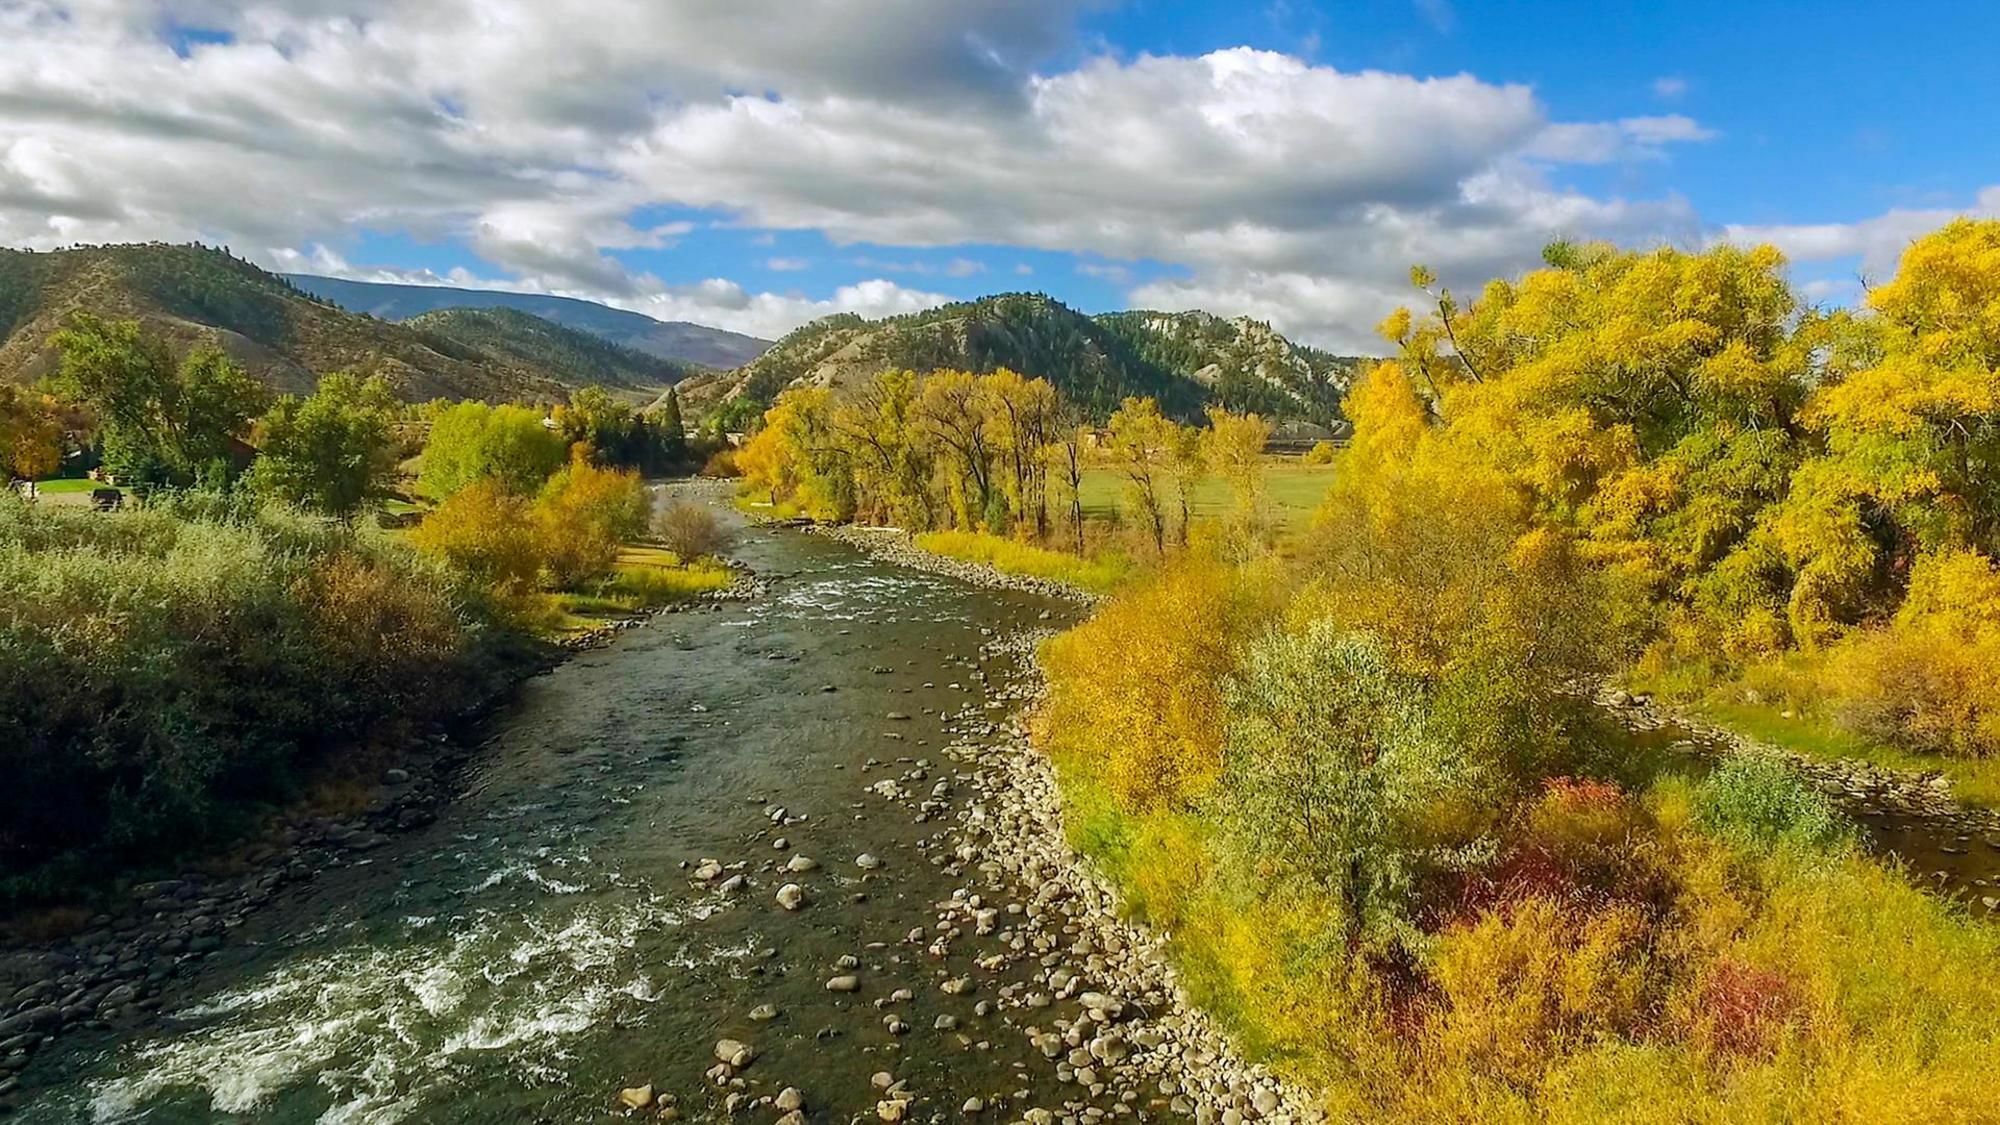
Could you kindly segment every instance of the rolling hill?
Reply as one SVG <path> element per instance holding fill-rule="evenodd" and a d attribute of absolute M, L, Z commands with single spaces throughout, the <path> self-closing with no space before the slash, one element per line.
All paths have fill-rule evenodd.
<path fill-rule="evenodd" d="M 1341 401 L 1368 358 L 1337 355 L 1289 340 L 1266 323 L 1243 317 L 1227 319 L 1202 311 L 1174 312 L 1131 311 L 1100 315 L 1097 322 L 1129 342 L 1142 357 L 1169 370 L 1186 373 L 1208 389 L 1213 400 L 1234 411 L 1259 413 L 1270 417 L 1327 424 L 1341 418 Z"/>
<path fill-rule="evenodd" d="M 651 390 L 676 382 L 696 369 L 687 363 L 666 359 L 608 342 L 603 339 L 514 309 L 496 308 L 445 308 L 404 321 L 404 326 L 422 335 L 485 355 L 495 361 L 550 372 L 569 385 L 593 383 L 612 388 Z"/>
<path fill-rule="evenodd" d="M 1359 362 L 1294 344 L 1258 321 L 1224 319 L 1200 312 L 1168 314 L 1139 312 L 1087 316 L 1043 294 L 1005 294 L 875 322 L 847 313 L 824 318 L 789 334 L 756 359 L 734 371 L 695 376 L 679 387 L 684 402 L 705 413 L 720 410 L 727 424 L 739 425 L 789 385 L 841 385 L 889 368 L 992 370 L 1001 366 L 1048 379 L 1097 416 L 1108 414 L 1127 395 L 1152 396 L 1172 413 L 1190 417 L 1210 402 L 1284 419 L 1329 422 L 1339 417 L 1339 402 Z"/>
<path fill-rule="evenodd" d="M 526 313 L 656 357 L 714 368 L 732 368 L 750 362 L 770 346 L 770 341 L 687 322 L 665 322 L 637 313 L 583 300 L 537 294 L 355 281 L 292 273 L 284 278 L 300 289 L 352 311 L 391 321 L 404 321 L 447 308 L 504 308 Z"/>
<path fill-rule="evenodd" d="M 310 391 L 321 374 L 337 371 L 383 376 L 404 399 L 454 398 L 507 399 L 561 398 L 566 386 L 591 381 L 435 334 L 345 311 L 217 248 L 156 243 L 77 248 L 50 252 L 0 250 L 0 377 L 24 382 L 46 373 L 56 361 L 47 341 L 75 311 L 85 311 L 115 319 L 136 319 L 181 347 L 213 342 L 273 388 L 286 392 Z"/>

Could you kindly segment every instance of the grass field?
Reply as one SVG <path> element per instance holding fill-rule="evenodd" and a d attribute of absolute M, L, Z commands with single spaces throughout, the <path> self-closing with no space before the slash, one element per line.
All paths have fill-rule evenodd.
<path fill-rule="evenodd" d="M 642 610 L 660 607 L 727 587 L 733 578 L 725 567 L 706 561 L 685 565 L 672 553 L 661 548 L 635 545 L 622 548 L 613 575 L 585 590 L 565 592 L 554 595 L 560 616 L 554 630 L 559 633 L 583 631 Z"/>
<path fill-rule="evenodd" d="M 37 483 L 37 491 L 44 495 L 55 495 L 87 493 L 96 488 L 105 486 L 99 482 L 84 478 L 46 479 Z"/>
<path fill-rule="evenodd" d="M 1325 465 L 1307 465 L 1297 458 L 1270 458 L 1266 464 L 1266 488 L 1280 520 L 1287 529 L 1297 529 L 1307 524 L 1333 478 L 1333 467 Z M 1087 471 L 1082 482 L 1082 499 L 1087 519 L 1108 521 L 1115 519 L 1124 482 L 1117 470 L 1098 468 Z M 1203 479 L 1192 492 L 1192 510 L 1197 519 L 1225 515 L 1230 503 L 1228 486 L 1222 479 L 1213 477 Z"/>

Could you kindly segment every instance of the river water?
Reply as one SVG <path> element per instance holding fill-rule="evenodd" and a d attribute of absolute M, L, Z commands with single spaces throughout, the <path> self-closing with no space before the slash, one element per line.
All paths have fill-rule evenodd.
<path fill-rule="evenodd" d="M 320 877 L 256 914 L 167 1003 L 164 1025 L 130 1038 L 66 1039 L 27 1074 L 28 1121 L 498 1122 L 618 1120 L 617 1090 L 651 1083 L 691 1121 L 721 1119 L 723 1091 L 703 1077 L 720 1037 L 753 1043 L 761 1055 L 744 1074 L 746 1099 L 798 1086 L 815 1122 L 876 1116 L 875 1072 L 887 1071 L 925 1093 L 910 1119 L 955 1112 L 966 1097 L 1047 1096 L 1055 1076 L 1019 1033 L 974 1013 L 975 997 L 940 994 L 937 975 L 968 970 L 980 947 L 967 941 L 941 966 L 904 939 L 958 883 L 931 861 L 947 844 L 949 816 L 889 804 L 867 788 L 887 778 L 928 789 L 951 770 L 940 752 L 953 726 L 999 710 L 987 694 L 1019 672 L 1010 656 L 981 649 L 992 636 L 1071 611 L 1030 595 L 981 589 L 872 561 L 841 545 L 794 532 L 742 528 L 731 554 L 772 582 L 767 597 L 714 611 L 671 615 L 531 681 L 482 733 L 487 744 L 457 801 L 433 824 Z M 691 871 L 707 858 L 742 869 L 749 885 L 729 894 Z M 895 1007 L 911 1030 L 892 1036 L 876 1003 L 901 985 L 917 996 Z M 811 899 L 795 913 L 774 902 L 776 888 L 796 881 Z M 847 970 L 865 976 L 864 993 L 832 994 L 824 983 Z M 777 867 L 803 854 L 819 867 L 793 875 Z M 951 1033 L 932 1027 L 947 1012 L 963 1022 Z M 765 1003 L 780 1013 L 767 1023 L 748 1016 Z M 747 1120 L 775 1120 L 777 1110 L 758 1106 Z M 872 872 L 855 864 L 863 852 L 882 860 Z"/>

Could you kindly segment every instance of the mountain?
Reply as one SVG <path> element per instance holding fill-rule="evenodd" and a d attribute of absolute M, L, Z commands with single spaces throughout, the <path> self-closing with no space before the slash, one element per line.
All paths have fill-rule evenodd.
<path fill-rule="evenodd" d="M 1148 360 L 1124 337 L 1054 299 L 1040 294 L 1005 294 L 877 321 L 846 313 L 825 317 L 788 335 L 755 360 L 734 371 L 683 383 L 679 393 L 691 408 L 710 410 L 723 406 L 731 423 L 772 401 L 785 387 L 804 384 L 839 385 L 892 367 L 926 371 L 947 367 L 984 373 L 1004 366 L 1031 377 L 1044 377 L 1095 414 L 1107 414 L 1127 395 L 1153 396 L 1172 412 L 1191 416 L 1205 399 L 1204 389 L 1191 378 Z"/>
<path fill-rule="evenodd" d="M 1187 374 L 1208 389 L 1213 400 L 1236 412 L 1257 412 L 1269 417 L 1329 424 L 1341 416 L 1340 403 L 1368 358 L 1341 356 L 1288 340 L 1268 324 L 1245 317 L 1227 319 L 1202 311 L 1175 312 L 1130 311 L 1099 315 L 1096 321 L 1129 343 L 1144 359 L 1169 370 Z"/>
<path fill-rule="evenodd" d="M 770 341 L 697 324 L 660 321 L 642 314 L 577 299 L 536 294 L 354 281 L 291 273 L 285 278 L 301 289 L 353 311 L 392 321 L 404 321 L 445 308 L 504 308 L 524 312 L 626 347 L 665 359 L 715 368 L 732 368 L 750 362 L 770 346 Z"/>
<path fill-rule="evenodd" d="M 844 313 L 818 320 L 786 336 L 758 358 L 733 371 L 698 375 L 678 386 L 684 404 L 708 414 L 721 409 L 725 425 L 738 426 L 792 385 L 839 385 L 889 368 L 990 370 L 1005 366 L 1032 377 L 1045 377 L 1097 416 L 1107 415 L 1127 395 L 1153 396 L 1170 412 L 1187 418 L 1209 403 L 1259 412 L 1277 419 L 1327 423 L 1339 418 L 1339 403 L 1361 361 L 1294 344 L 1264 324 L 1246 319 L 1227 320 L 1205 313 L 1128 312 L 1089 317 L 1043 294 L 1006 294 L 878 321 Z"/>
<path fill-rule="evenodd" d="M 651 390 L 678 381 L 696 369 L 689 364 L 644 353 L 515 309 L 497 308 L 449 308 L 426 313 L 404 322 L 404 327 L 507 364 L 553 372 L 566 383 Z"/>
<path fill-rule="evenodd" d="M 340 370 L 385 377 L 402 398 L 553 399 L 563 397 L 565 384 L 589 381 L 403 326 L 348 312 L 217 248 L 156 243 L 89 247 L 47 252 L 0 250 L 0 379 L 31 380 L 49 371 L 56 359 L 47 342 L 73 312 L 86 311 L 111 319 L 136 319 L 182 348 L 205 342 L 219 345 L 250 372 L 284 393 L 310 391 L 319 375 Z"/>

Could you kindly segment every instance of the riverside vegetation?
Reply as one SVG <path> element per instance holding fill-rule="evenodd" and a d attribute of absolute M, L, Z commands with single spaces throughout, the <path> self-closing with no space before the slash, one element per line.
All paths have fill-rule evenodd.
<path fill-rule="evenodd" d="M 643 416 L 600 390 L 584 389 L 553 410 L 472 402 L 399 405 L 383 380 L 328 374 L 311 394 L 268 401 L 262 386 L 214 349 L 180 355 L 136 324 L 77 317 L 56 337 L 62 363 L 41 391 L 0 391 L 0 424 L 10 471 L 34 478 L 74 455 L 91 456 L 146 499 L 142 510 L 108 514 L 0 494 L 0 825 L 0 902 L 13 906 L 73 896 L 102 868 L 157 862 L 238 835 L 264 808 L 345 778 L 372 779 L 398 747 L 485 697 L 531 658 L 534 640 L 723 587 L 732 579 L 718 563 L 633 544 L 650 537 L 651 499 L 638 476 L 691 456 L 677 413 Z M 413 531 L 383 530 L 364 517 L 399 500 L 403 460 L 415 454 L 425 518 Z M 681 518 L 667 530 L 682 549 L 715 550 Z"/>
<path fill-rule="evenodd" d="M 1254 422 L 1218 414 L 1199 436 L 1131 399 L 1100 435 L 1051 424 L 1035 442 L 1020 421 L 1043 393 L 998 376 L 886 374 L 859 394 L 789 391 L 744 459 L 753 485 L 813 516 L 889 521 L 974 538 L 989 558 L 1090 551 L 1069 465 L 1095 458 L 1124 474 L 1131 574 L 1092 620 L 1047 644 L 1039 738 L 1062 778 L 1071 835 L 1170 942 L 1189 987 L 1257 1052 L 1318 1089 L 1337 1117 L 1409 1120 L 1976 1120 L 1991 1112 L 1991 1060 L 2000 1044 L 2000 930 L 1866 854 L 1833 806 L 1779 759 L 1734 756 L 1711 768 L 1632 752 L 1591 701 L 1604 677 L 1625 676 L 1676 698 L 1825 723 L 1890 758 L 1943 769 L 1977 792 L 1995 757 L 1992 679 L 2000 636 L 2000 488 L 1992 474 L 2000 383 L 2000 223 L 1957 222 L 1917 242 L 1860 313 L 1813 310 L 1793 297 L 1774 250 L 1624 251 L 1557 243 L 1544 270 L 1491 285 L 1465 306 L 1418 269 L 1427 307 L 1384 323 L 1398 355 L 1370 371 L 1344 403 L 1355 428 L 1313 528 L 1275 551 L 1251 458 L 1240 458 L 1239 507 L 1211 531 L 1188 521 L 1185 482 L 1251 444 Z"/>

